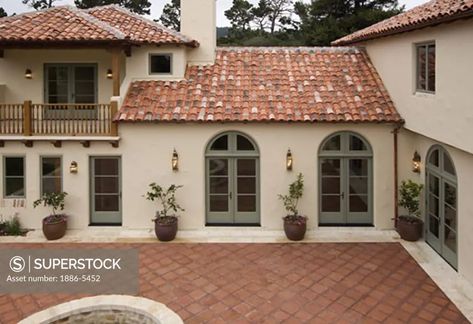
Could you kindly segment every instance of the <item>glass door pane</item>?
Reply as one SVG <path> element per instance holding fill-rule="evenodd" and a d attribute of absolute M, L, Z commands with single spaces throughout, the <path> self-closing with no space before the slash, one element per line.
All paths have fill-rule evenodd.
<path fill-rule="evenodd" d="M 428 225 L 429 223 L 428 229 L 429 233 L 437 239 L 440 237 L 440 179 L 436 176 L 432 174 L 429 174 L 428 181 L 428 207 L 427 211 L 428 213 Z"/>
<path fill-rule="evenodd" d="M 46 68 L 47 84 L 47 99 L 48 103 L 54 104 L 61 103 L 69 103 L 69 82 L 70 78 L 69 73 L 69 68 L 66 66 L 56 65 L 58 66 L 49 66 Z"/>
<path fill-rule="evenodd" d="M 371 171 L 370 172 L 371 164 L 371 160 L 367 158 L 349 158 L 347 161 L 347 193 L 348 195 L 346 220 L 347 224 L 372 224 L 372 218 L 370 212 L 370 193 Z"/>
<path fill-rule="evenodd" d="M 209 190 L 208 194 L 209 196 L 209 213 L 230 213 L 230 177 L 229 179 L 230 169 L 229 161 L 230 160 L 226 159 L 213 158 L 208 160 Z"/>
<path fill-rule="evenodd" d="M 320 192 L 321 196 L 320 200 L 321 208 L 320 224 L 336 224 L 344 222 L 343 209 L 343 201 L 344 197 L 343 192 L 342 165 L 343 159 L 321 159 L 321 177 Z"/>
<path fill-rule="evenodd" d="M 72 97 L 75 104 L 86 104 L 83 106 L 75 106 L 73 109 L 73 114 L 74 118 L 87 119 L 96 119 L 97 115 L 96 107 L 92 105 L 96 103 L 96 67 L 92 65 L 77 65 L 73 67 L 73 90 Z"/>
<path fill-rule="evenodd" d="M 443 183 L 443 194 L 444 198 L 442 203 L 443 221 L 443 249 L 442 254 L 447 261 L 453 266 L 456 267 L 457 259 L 457 193 L 456 186 L 444 180 Z"/>
<path fill-rule="evenodd" d="M 120 166 L 120 162 L 119 158 L 92 158 L 92 186 L 93 196 L 92 201 L 93 205 L 92 216 L 92 223 L 121 223 L 121 209 Z"/>

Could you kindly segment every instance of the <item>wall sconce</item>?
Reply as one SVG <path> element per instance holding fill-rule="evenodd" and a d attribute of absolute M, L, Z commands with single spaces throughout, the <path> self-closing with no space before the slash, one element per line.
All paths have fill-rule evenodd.
<path fill-rule="evenodd" d="M 172 170 L 174 171 L 178 171 L 179 169 L 179 156 L 176 150 L 174 149 L 172 156 Z"/>
<path fill-rule="evenodd" d="M 74 174 L 78 173 L 78 163 L 76 161 L 72 161 L 70 165 L 70 169 L 69 167 L 70 173 Z"/>
<path fill-rule="evenodd" d="M 416 173 L 420 173 L 421 169 L 421 157 L 417 151 L 414 154 L 412 161 L 413 165 L 412 171 Z"/>
<path fill-rule="evenodd" d="M 286 168 L 289 172 L 290 171 L 293 169 L 293 157 L 290 149 L 289 148 L 286 156 Z"/>
<path fill-rule="evenodd" d="M 30 70 L 29 68 L 25 70 L 25 78 L 28 79 L 32 79 L 32 73 L 31 68 Z"/>
<path fill-rule="evenodd" d="M 113 73 L 111 69 L 109 69 L 108 68 L 107 73 L 106 75 L 108 79 L 112 79 L 113 77 Z"/>

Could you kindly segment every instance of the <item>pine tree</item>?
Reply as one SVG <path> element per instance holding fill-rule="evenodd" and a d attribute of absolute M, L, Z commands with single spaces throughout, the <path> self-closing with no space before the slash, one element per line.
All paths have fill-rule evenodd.
<path fill-rule="evenodd" d="M 57 0 L 22 0 L 22 3 L 27 5 L 37 10 L 47 9 L 53 7 L 55 2 L 59 1 Z"/>
<path fill-rule="evenodd" d="M 180 6 L 180 0 L 171 0 L 171 2 L 166 4 L 163 9 L 163 12 L 159 20 L 163 25 L 169 28 L 172 28 L 178 31 L 180 31 L 180 17 L 181 13 Z"/>
<path fill-rule="evenodd" d="M 8 15 L 5 10 L 1 7 L 0 8 L 0 18 L 8 16 Z"/>

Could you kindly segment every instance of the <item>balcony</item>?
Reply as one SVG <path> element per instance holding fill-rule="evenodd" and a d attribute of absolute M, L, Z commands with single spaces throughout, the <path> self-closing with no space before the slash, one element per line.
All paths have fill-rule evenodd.
<path fill-rule="evenodd" d="M 0 146 L 4 145 L 4 142 L 10 140 L 21 140 L 27 146 L 32 146 L 33 141 L 48 140 L 57 146 L 64 140 L 69 141 L 73 140 L 80 141 L 86 147 L 90 146 L 90 141 L 99 140 L 109 140 L 114 147 L 118 146 L 118 133 L 117 124 L 112 121 L 117 112 L 117 102 L 112 102 L 109 104 L 37 104 L 30 101 L 26 101 L 22 104 L 0 104 Z"/>

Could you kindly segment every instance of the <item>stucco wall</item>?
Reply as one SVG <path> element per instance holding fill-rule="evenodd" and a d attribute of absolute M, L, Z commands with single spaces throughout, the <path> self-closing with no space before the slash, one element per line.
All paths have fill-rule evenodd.
<path fill-rule="evenodd" d="M 457 147 L 473 154 L 473 124 L 472 85 L 473 66 L 472 62 L 473 52 L 472 32 L 473 28 L 473 19 L 451 23 L 370 41 L 364 44 L 372 61 L 382 78 L 398 110 L 406 121 L 405 127 L 411 130 L 440 141 Z M 419 93 L 415 93 L 415 43 L 435 40 L 436 48 L 436 94 Z"/>
<path fill-rule="evenodd" d="M 471 248 L 473 245 L 473 214 L 473 201 L 472 197 L 473 179 L 473 155 L 427 137 L 419 135 L 407 130 L 403 130 L 400 135 L 400 161 L 411 161 L 415 150 L 419 153 L 422 159 L 421 167 L 421 174 L 416 174 L 411 171 L 412 163 L 400 163 L 400 175 L 399 180 L 411 179 L 419 183 L 425 184 L 425 165 L 428 152 L 433 145 L 440 145 L 447 150 L 454 163 L 457 174 L 458 196 L 458 272 L 473 282 L 473 259 L 471 256 Z M 422 199 L 422 205 L 425 206 L 425 199 Z"/>
<path fill-rule="evenodd" d="M 26 208 L 12 209 L 12 200 L 4 199 L 1 204 L 8 207 L 0 208 L 0 214 L 7 216 L 18 211 L 26 227 L 38 228 L 42 217 L 49 212 L 43 209 L 33 210 L 32 203 L 39 195 L 39 155 L 62 155 L 64 170 L 64 190 L 70 194 L 67 199 L 67 213 L 71 215 L 70 228 L 86 228 L 89 221 L 89 156 L 100 155 L 122 156 L 123 182 L 123 228 L 148 228 L 152 226 L 151 219 L 155 213 L 155 206 L 142 197 L 149 183 L 155 181 L 164 185 L 173 183 L 185 185 L 177 197 L 186 210 L 180 218 L 180 229 L 202 229 L 205 223 L 205 178 L 204 155 L 207 142 L 222 131 L 237 130 L 243 132 L 255 140 L 260 150 L 261 207 L 261 225 L 267 229 L 281 229 L 284 212 L 281 202 L 277 198 L 277 194 L 286 192 L 288 184 L 294 180 L 299 171 L 305 175 L 306 191 L 299 210 L 310 217 L 309 228 L 313 228 L 318 224 L 317 153 L 321 142 L 331 133 L 344 130 L 358 132 L 370 142 L 374 153 L 374 224 L 379 229 L 392 228 L 393 206 L 393 163 L 392 126 L 383 125 L 285 124 L 214 124 L 210 125 L 194 124 L 179 125 L 175 124 L 145 125 L 120 125 L 120 134 L 123 138 L 116 150 L 108 144 L 92 143 L 91 148 L 84 148 L 78 143 L 64 143 L 62 148 L 55 148 L 49 143 L 36 143 L 33 148 L 25 148 L 23 144 L 8 142 L 1 152 L 2 155 L 26 155 L 27 189 Z M 180 158 L 180 170 L 176 172 L 171 171 L 171 156 L 174 148 L 178 151 Z M 294 158 L 294 171 L 288 172 L 285 167 L 285 160 L 288 147 L 292 151 Z M 79 174 L 70 174 L 68 168 L 72 160 L 79 163 Z M 3 191 L 3 176 L 0 180 L 0 191 Z"/>
<path fill-rule="evenodd" d="M 111 53 L 104 50 L 41 50 L 5 50 L 4 58 L 0 58 L 0 84 L 5 84 L 4 99 L 5 103 L 21 103 L 25 100 L 31 100 L 35 103 L 44 103 L 44 63 L 98 63 L 98 103 L 109 103 L 112 95 L 112 80 L 106 78 L 107 70 L 111 68 Z M 25 69 L 32 69 L 33 78 L 29 80 L 25 78 Z"/>

